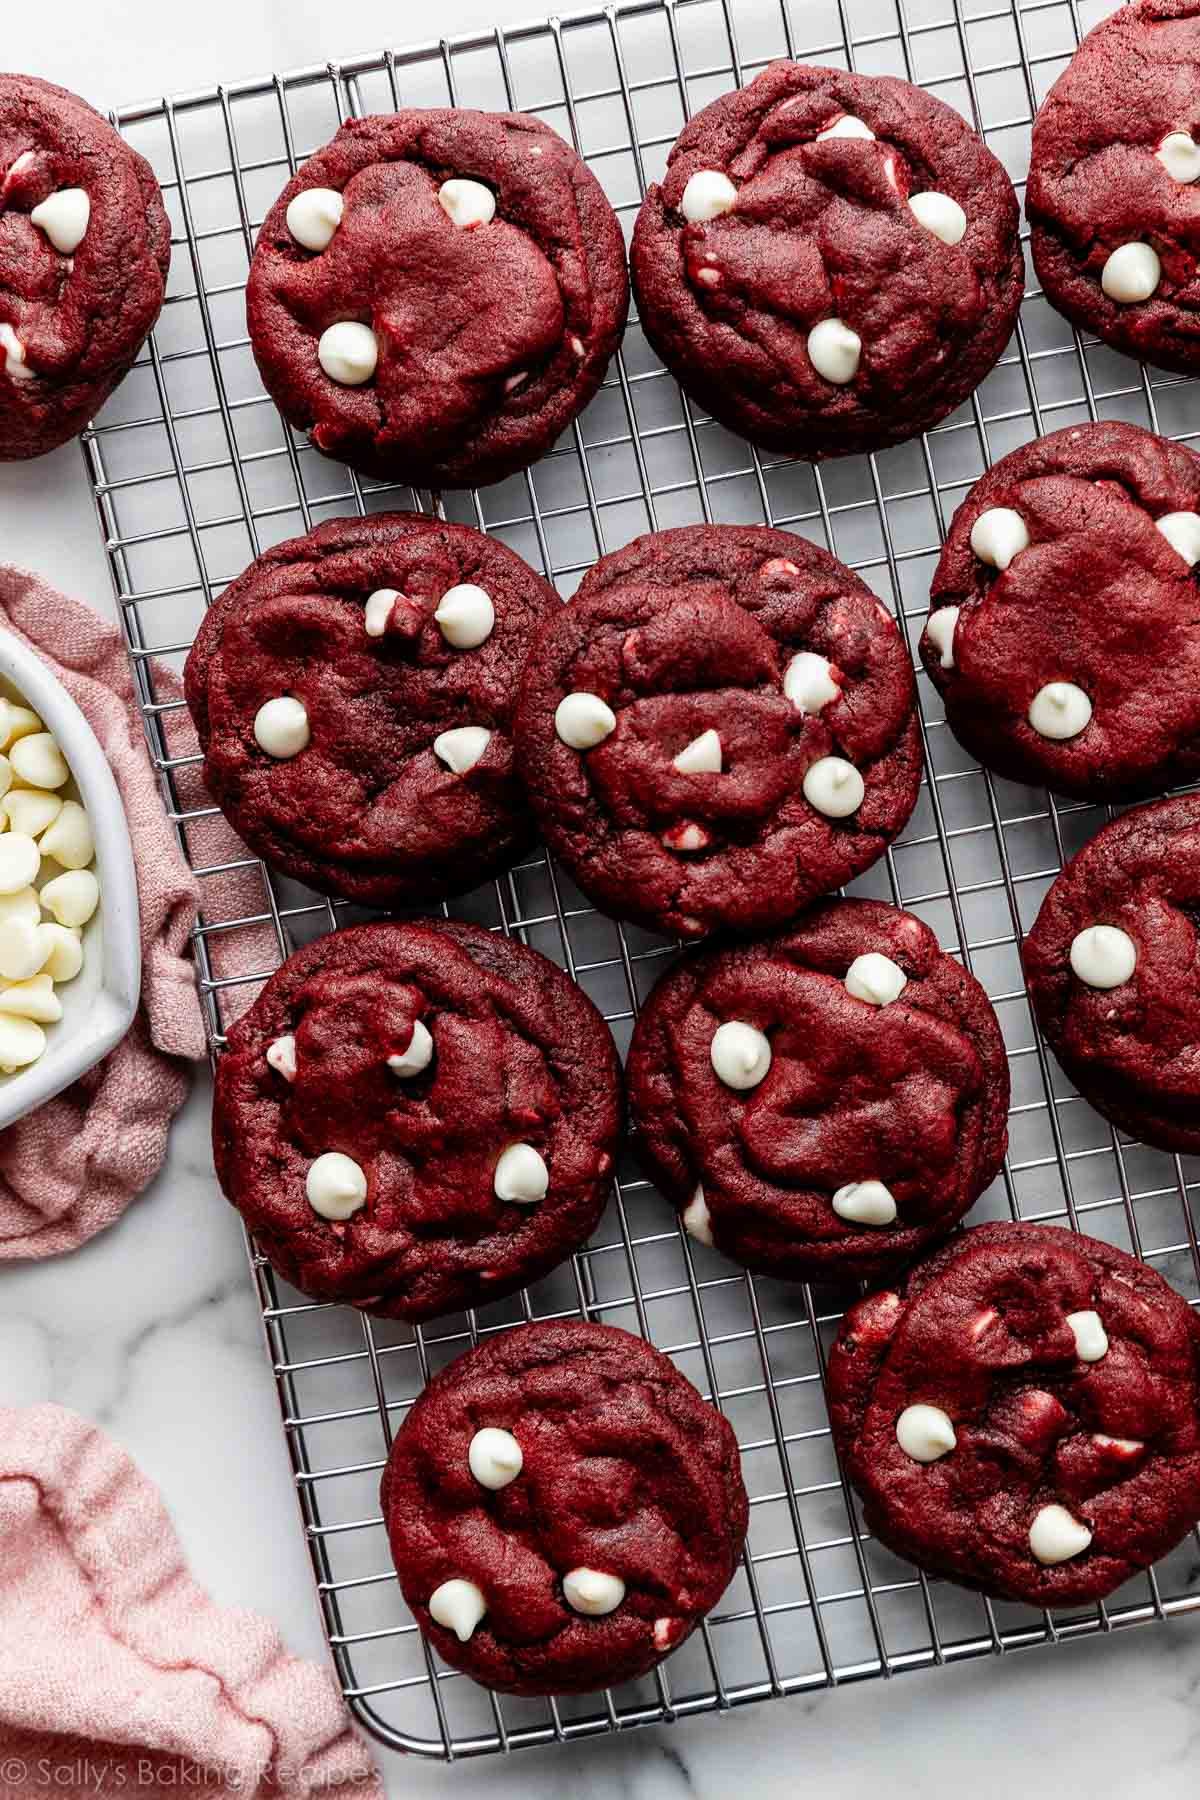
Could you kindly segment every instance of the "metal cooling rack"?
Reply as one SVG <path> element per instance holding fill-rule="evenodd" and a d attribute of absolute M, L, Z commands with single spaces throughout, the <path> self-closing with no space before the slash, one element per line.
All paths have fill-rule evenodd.
<path fill-rule="evenodd" d="M 251 1253 L 307 1538 L 335 1663 L 354 1713 L 386 1745 L 443 1759 L 566 1740 L 864 1678 L 1108 1631 L 1200 1608 L 1200 1563 L 1195 1539 L 1102 1607 L 1053 1617 L 927 1581 L 864 1534 L 832 1454 L 822 1389 L 823 1359 L 846 1295 L 754 1279 L 680 1234 L 672 1209 L 625 1167 L 600 1230 L 574 1263 L 516 1300 L 415 1331 L 302 1300 Z M 627 228 L 687 114 L 780 54 L 902 75 L 925 85 L 973 119 L 1022 189 L 1032 114 L 1084 30 L 1113 6 L 1064 0 L 641 0 L 126 108 L 113 121 L 156 167 L 173 220 L 175 248 L 169 298 L 151 345 L 83 444 L 140 698 L 167 802 L 206 895 L 196 946 L 214 1050 L 239 982 L 219 973 L 216 945 L 265 926 L 282 954 L 356 914 L 264 872 L 263 906 L 251 916 L 225 916 L 218 901 L 227 863 L 206 862 L 196 840 L 212 809 L 180 798 L 195 757 L 171 753 L 178 702 L 162 690 L 152 656 L 178 668 L 204 608 L 258 551 L 341 512 L 435 503 L 432 496 L 362 483 L 288 433 L 259 385 L 245 334 L 242 291 L 255 229 L 287 177 L 345 116 L 417 103 L 513 107 L 541 114 L 587 155 Z M 579 1312 L 647 1334 L 729 1415 L 741 1444 L 752 1519 L 744 1565 L 708 1624 L 649 1679 L 604 1695 L 557 1703 L 496 1698 L 439 1664 L 416 1631 L 393 1576 L 376 1491 L 391 1432 L 433 1368 L 506 1323 Z M 815 539 L 863 574 L 915 638 L 945 523 L 987 463 L 1041 432 L 1091 417 L 1123 417 L 1190 441 L 1199 418 L 1195 384 L 1148 371 L 1077 335 L 1033 291 L 1008 354 L 967 406 L 923 441 L 820 468 L 766 459 L 686 405 L 633 324 L 603 392 L 556 450 L 525 476 L 445 505 L 509 543 L 569 592 L 595 557 L 649 528 L 703 520 L 774 523 Z M 857 887 L 920 913 L 986 985 L 1002 1022 L 1014 1076 L 1010 1159 L 973 1218 L 1020 1217 L 1077 1226 L 1146 1257 L 1194 1301 L 1200 1296 L 1200 1252 L 1191 1207 L 1198 1167 L 1119 1139 L 1063 1082 L 1032 1029 L 1016 947 L 1054 873 L 1106 816 L 982 774 L 945 730 L 935 693 L 920 677 L 928 776 L 910 831 Z M 624 1049 L 637 1005 L 675 946 L 596 916 L 561 873 L 539 856 L 448 911 L 513 933 L 567 967 L 600 1006 Z"/>

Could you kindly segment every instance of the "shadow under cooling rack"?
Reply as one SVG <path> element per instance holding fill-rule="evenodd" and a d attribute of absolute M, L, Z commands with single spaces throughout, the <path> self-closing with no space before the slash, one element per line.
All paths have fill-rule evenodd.
<path fill-rule="evenodd" d="M 926 1580 L 863 1532 L 832 1452 L 823 1392 L 824 1358 L 846 1295 L 752 1278 L 681 1234 L 672 1208 L 624 1166 L 600 1231 L 572 1263 L 517 1299 L 416 1331 L 303 1300 L 251 1253 L 303 1520 L 338 1674 L 357 1717 L 387 1745 L 445 1759 L 568 1738 L 1145 1622 L 1200 1607 L 1200 1559 L 1195 1538 L 1105 1606 L 1054 1618 Z M 245 332 L 243 290 L 256 228 L 288 176 L 348 116 L 411 103 L 535 111 L 580 147 L 628 229 L 686 116 L 781 54 L 903 76 L 927 86 L 975 122 L 1023 192 L 1031 117 L 1085 29 L 1113 6 L 1064 0 L 639 0 L 632 4 L 374 55 L 123 109 L 114 120 L 159 174 L 173 226 L 174 260 L 167 304 L 148 349 L 83 443 L 147 732 L 167 803 L 203 892 L 196 946 L 211 1040 L 219 1052 L 231 1003 L 299 943 L 360 915 L 240 859 L 212 858 L 204 834 L 215 809 L 196 789 L 196 757 L 173 681 L 206 606 L 258 552 L 340 513 L 437 504 L 434 496 L 360 481 L 286 430 L 259 382 Z M 556 1703 L 493 1697 L 437 1662 L 414 1627 L 391 1569 L 376 1489 L 392 1432 L 430 1373 L 482 1335 L 519 1320 L 583 1313 L 648 1335 L 727 1414 L 737 1433 L 753 1507 L 744 1565 L 709 1622 L 650 1678 L 609 1694 Z M 1032 291 L 1009 352 L 968 404 L 932 434 L 896 449 L 819 468 L 762 457 L 684 402 L 633 323 L 602 392 L 555 450 L 529 472 L 478 494 L 445 496 L 445 511 L 506 541 L 569 593 L 594 558 L 648 529 L 704 520 L 772 523 L 814 539 L 860 572 L 915 638 L 946 523 L 974 480 L 994 459 L 1042 432 L 1092 417 L 1123 418 L 1187 439 L 1198 416 L 1195 384 L 1148 371 L 1077 335 Z M 1027 1006 L 1017 947 L 1052 877 L 1106 814 L 985 776 L 953 741 L 925 676 L 920 677 L 927 778 L 909 831 L 855 888 L 915 910 L 984 983 L 1001 1021 L 1014 1075 L 1009 1160 L 972 1217 L 1037 1219 L 1081 1228 L 1147 1258 L 1195 1302 L 1200 1292 L 1193 1164 L 1117 1139 L 1047 1061 Z M 446 911 L 514 934 L 567 968 L 603 1010 L 623 1051 L 638 1004 L 676 946 L 600 917 L 541 855 Z M 223 975 L 219 951 L 235 936 L 271 947 L 252 975 Z M 225 876 L 242 867 L 261 881 L 261 905 L 230 914 Z"/>

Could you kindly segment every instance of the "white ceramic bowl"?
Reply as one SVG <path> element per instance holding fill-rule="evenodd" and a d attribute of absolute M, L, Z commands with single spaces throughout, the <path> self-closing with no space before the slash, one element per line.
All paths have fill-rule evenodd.
<path fill-rule="evenodd" d="M 45 664 L 9 632 L 0 630 L 0 691 L 32 707 L 56 739 L 72 771 L 72 786 L 90 819 L 96 849 L 95 870 L 100 886 L 100 905 L 83 932 L 84 964 L 74 981 L 55 985 L 63 1010 L 62 1020 L 45 1026 L 47 1048 L 37 1062 L 0 1079 L 0 1130 L 35 1109 L 78 1078 L 118 1044 L 134 1018 L 140 994 L 141 960 L 138 895 L 131 843 L 123 805 L 106 757 L 83 713 Z"/>

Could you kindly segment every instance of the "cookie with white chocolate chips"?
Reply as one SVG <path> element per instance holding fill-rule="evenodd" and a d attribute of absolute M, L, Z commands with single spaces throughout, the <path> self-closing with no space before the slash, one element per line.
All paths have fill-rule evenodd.
<path fill-rule="evenodd" d="M 1118 7 L 1090 31 L 1044 101 L 1034 123 L 1027 201 L 1034 269 L 1049 301 L 1075 325 L 1134 357 L 1183 373 L 1200 371 L 1200 315 L 1196 303 L 1196 278 L 1200 117 L 1195 100 L 1200 77 L 1200 3 L 1196 0 L 1136 0 Z"/>
<path fill-rule="evenodd" d="M 274 974 L 248 1013 L 233 1026 L 216 1074 L 212 1133 L 218 1178 L 275 1269 L 300 1290 L 318 1300 L 337 1300 L 388 1318 L 424 1319 L 502 1298 L 563 1262 L 593 1231 L 607 1198 L 621 1120 L 619 1067 L 609 1030 L 588 998 L 561 970 L 521 944 L 463 924 L 388 923 L 342 929 L 297 952 Z"/>
<path fill-rule="evenodd" d="M 792 534 L 767 528 L 705 525 L 652 533 L 601 559 L 585 578 L 574 600 L 539 629 L 522 682 L 516 726 L 518 761 L 547 841 L 594 903 L 609 914 L 693 938 L 722 927 L 751 932 L 781 924 L 814 897 L 837 887 L 873 863 L 901 831 L 915 804 L 921 778 L 921 752 L 910 657 L 888 612 L 860 580 L 828 554 Z"/>
<path fill-rule="evenodd" d="M 148 163 L 125 143 L 104 118 L 76 95 L 32 76 L 0 74 L 0 461 L 40 456 L 78 434 L 126 374 L 161 310 L 170 258 L 170 230 L 159 187 Z"/>
<path fill-rule="evenodd" d="M 929 93 L 898 79 L 779 61 L 747 85 L 712 102 L 687 124 L 671 151 L 664 180 L 649 189 L 635 228 L 630 260 L 641 323 L 650 342 L 689 395 L 721 422 L 763 447 L 816 460 L 894 445 L 929 429 L 967 398 L 999 359 L 1012 332 L 1024 289 L 1017 200 L 1007 172 L 957 112 Z"/>
<path fill-rule="evenodd" d="M 407 906 L 465 891 L 512 864 L 533 842 L 533 820 L 513 767 L 511 728 L 518 678 L 536 625 L 560 606 L 556 591 L 505 545 L 470 528 L 418 514 L 380 514 L 331 522 L 263 554 L 214 602 L 201 627 L 185 667 L 185 691 L 204 754 L 204 776 L 210 792 L 251 848 L 277 867 L 319 889 L 374 906 Z"/>
<path fill-rule="evenodd" d="M 1186 448 L 1123 421 L 1071 426 L 1013 451 L 978 480 L 956 515 L 935 575 L 921 653 L 957 737 L 987 768 L 1085 799 L 1132 797 L 1200 777 L 1200 457 Z"/>
<path fill-rule="evenodd" d="M 684 1640 L 717 1602 L 734 1574 L 748 1525 L 748 1503 L 733 1429 L 663 1354 L 639 1336 L 599 1324 L 569 1319 L 535 1323 L 489 1337 L 436 1374 L 409 1412 L 395 1437 L 382 1483 L 382 1507 L 403 1592 L 421 1628 L 444 1661 L 498 1692 L 533 1695 L 591 1692 L 643 1676 Z"/>
<path fill-rule="evenodd" d="M 624 243 L 619 223 L 598 181 L 569 144 L 536 117 L 458 109 L 407 110 L 348 121 L 287 186 L 263 222 L 248 277 L 247 314 L 252 347 L 265 385 L 289 423 L 308 432 L 317 448 L 366 473 L 419 486 L 455 488 L 493 482 L 530 464 L 546 451 L 594 395 L 621 337 L 629 302 Z"/>
<path fill-rule="evenodd" d="M 995 1177 L 1005 1149 L 1010 1078 L 999 1025 L 983 989 L 915 916 L 881 903 L 841 899 L 813 907 L 788 931 L 761 942 L 687 956 L 662 977 L 643 1006 L 629 1050 L 627 1080 L 636 1151 L 649 1176 L 676 1205 L 691 1236 L 753 1269 L 791 1279 L 862 1280 L 909 1260 L 948 1233 Z"/>
<path fill-rule="evenodd" d="M 1108 824 L 1079 851 L 1051 885 L 1022 951 L 1030 997 L 1041 1030 L 1071 1080 L 1102 1115 L 1135 1137 L 1170 1151 L 1200 1153 L 1200 796 L 1189 795 L 1134 809 Z"/>
<path fill-rule="evenodd" d="M 1107 1244 L 1054 1227 L 990 1223 L 969 1229 L 912 1271 L 898 1292 L 875 1293 L 848 1312 L 829 1358 L 828 1387 L 833 1436 L 847 1475 L 863 1499 L 866 1527 L 885 1544 L 927 1570 L 999 1597 L 1046 1607 L 1074 1606 L 1102 1599 L 1180 1542 L 1200 1517 L 1200 1320 L 1157 1272 Z"/>

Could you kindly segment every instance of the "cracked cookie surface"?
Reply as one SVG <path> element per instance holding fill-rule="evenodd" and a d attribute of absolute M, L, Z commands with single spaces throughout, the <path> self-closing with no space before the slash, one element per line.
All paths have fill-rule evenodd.
<path fill-rule="evenodd" d="M 32 76 L 0 74 L 0 461 L 36 457 L 77 436 L 128 372 L 161 310 L 170 258 L 170 229 L 157 182 L 149 165 L 82 98 Z"/>
<path fill-rule="evenodd" d="M 591 1001 L 562 971 L 532 950 L 476 927 L 449 923 L 386 923 L 338 930 L 297 952 L 273 976 L 248 1013 L 234 1025 L 217 1068 L 213 1120 L 214 1152 L 221 1185 L 279 1274 L 313 1299 L 342 1301 L 387 1318 L 424 1319 L 502 1298 L 561 1263 L 594 1230 L 607 1197 L 621 1119 L 619 1069 L 610 1033 Z"/>
<path fill-rule="evenodd" d="M 382 1504 L 403 1593 L 420 1626 L 446 1662 L 498 1691 L 532 1695 L 591 1691 L 637 1678 L 683 1641 L 720 1598 L 734 1573 L 747 1528 L 748 1506 L 733 1430 L 666 1357 L 641 1337 L 604 1325 L 567 1320 L 534 1323 L 488 1338 L 435 1375 L 396 1433 L 382 1485 Z M 498 1488 L 482 1485 L 472 1471 L 472 1442 L 482 1429 L 502 1433 L 516 1443 L 509 1466 L 519 1469 Z M 476 1595 L 458 1633 L 436 1622 L 429 1602 L 452 1583 L 470 1583 Z M 572 1574 L 601 1577 L 582 1586 L 584 1605 L 605 1605 L 605 1612 L 581 1613 L 570 1600 Z"/>
<path fill-rule="evenodd" d="M 1024 1224 L 986 1224 L 967 1230 L 912 1271 L 899 1291 L 873 1294 L 848 1312 L 829 1358 L 828 1385 L 833 1436 L 849 1478 L 863 1499 L 866 1525 L 884 1544 L 924 1568 L 996 1596 L 1052 1608 L 1100 1600 L 1182 1540 L 1200 1511 L 1200 1327 L 1189 1305 L 1152 1269 L 1107 1244 L 1060 1229 Z"/>
<path fill-rule="evenodd" d="M 597 180 L 567 143 L 533 116 L 454 109 L 407 110 L 350 121 L 308 161 L 272 207 L 259 234 L 246 291 L 251 344 L 265 384 L 285 418 L 327 453 L 368 474 L 427 487 L 460 487 L 497 481 L 542 456 L 596 391 L 623 330 L 629 298 L 624 243 L 616 217 Z M 320 351 L 325 333 L 346 323 L 368 331 L 367 360 L 348 383 L 327 374 Z M 303 221 L 303 195 L 324 196 L 324 220 Z"/>
<path fill-rule="evenodd" d="M 1200 133 L 1200 5 L 1196 0 L 1140 0 L 1121 6 L 1091 30 L 1048 94 L 1034 122 L 1027 200 L 1034 268 L 1049 301 L 1074 324 L 1130 355 L 1185 374 L 1200 370 L 1200 153 L 1196 141 Z"/>
<path fill-rule="evenodd" d="M 969 395 L 998 360 L 1011 334 L 1025 286 L 1016 197 L 1006 171 L 959 115 L 931 95 L 900 80 L 782 62 L 703 109 L 685 128 L 671 152 L 664 180 L 650 189 L 638 218 L 630 257 L 640 319 L 651 343 L 690 396 L 720 421 L 764 448 L 814 459 L 875 449 L 914 437 L 946 416 Z"/>
<path fill-rule="evenodd" d="M 941 951 L 931 930 L 912 915 L 873 900 L 819 903 L 790 930 L 760 943 L 688 956 L 660 979 L 641 1011 L 630 1048 L 627 1075 L 636 1150 L 647 1172 L 679 1209 L 692 1234 L 749 1267 L 787 1278 L 862 1279 L 910 1259 L 950 1230 L 994 1178 L 1004 1153 L 1009 1086 L 1007 1062 L 998 1023 L 983 989 L 963 967 Z M 723 1078 L 717 1034 L 734 1020 L 766 1039 L 765 1071 L 753 1087 L 734 1087 Z"/>
<path fill-rule="evenodd" d="M 519 761 L 546 840 L 593 902 L 607 913 L 694 938 L 721 927 L 750 931 L 770 928 L 872 864 L 904 827 L 915 803 L 922 773 L 911 658 L 888 612 L 855 575 L 806 540 L 764 527 L 691 526 L 644 536 L 594 565 L 571 602 L 539 630 L 523 678 L 516 726 Z M 583 742 L 569 714 L 583 702 L 599 702 L 597 736 Z"/>
<path fill-rule="evenodd" d="M 185 691 L 205 757 L 208 790 L 252 849 L 275 866 L 321 890 L 374 906 L 410 905 L 464 891 L 508 866 L 533 843 L 533 819 L 514 770 L 511 728 L 518 679 L 535 627 L 561 606 L 556 592 L 505 545 L 470 528 L 415 514 L 380 514 L 333 521 L 265 553 L 209 608 L 185 667 Z M 279 701 L 298 706 L 299 745 L 261 741 L 260 714 Z M 465 630 L 446 617 L 448 595 L 463 600 Z"/>
<path fill-rule="evenodd" d="M 1200 585 L 1194 565 L 1200 558 L 1200 456 L 1129 423 L 1105 422 L 1067 428 L 1014 451 L 982 476 L 956 514 L 931 587 L 931 615 L 921 642 L 922 660 L 945 702 L 947 719 L 960 740 L 984 765 L 1012 779 L 1046 784 L 1056 791 L 1095 799 L 1143 794 L 1200 776 Z M 1047 712 L 1046 689 L 1069 683 L 1078 714 Z"/>
<path fill-rule="evenodd" d="M 1042 1032 L 1071 1080 L 1104 1117 L 1133 1136 L 1169 1150 L 1200 1152 L 1200 797 L 1190 795 L 1134 809 L 1105 826 L 1072 859 L 1051 886 L 1023 948 L 1023 958 L 1031 1001 Z"/>

